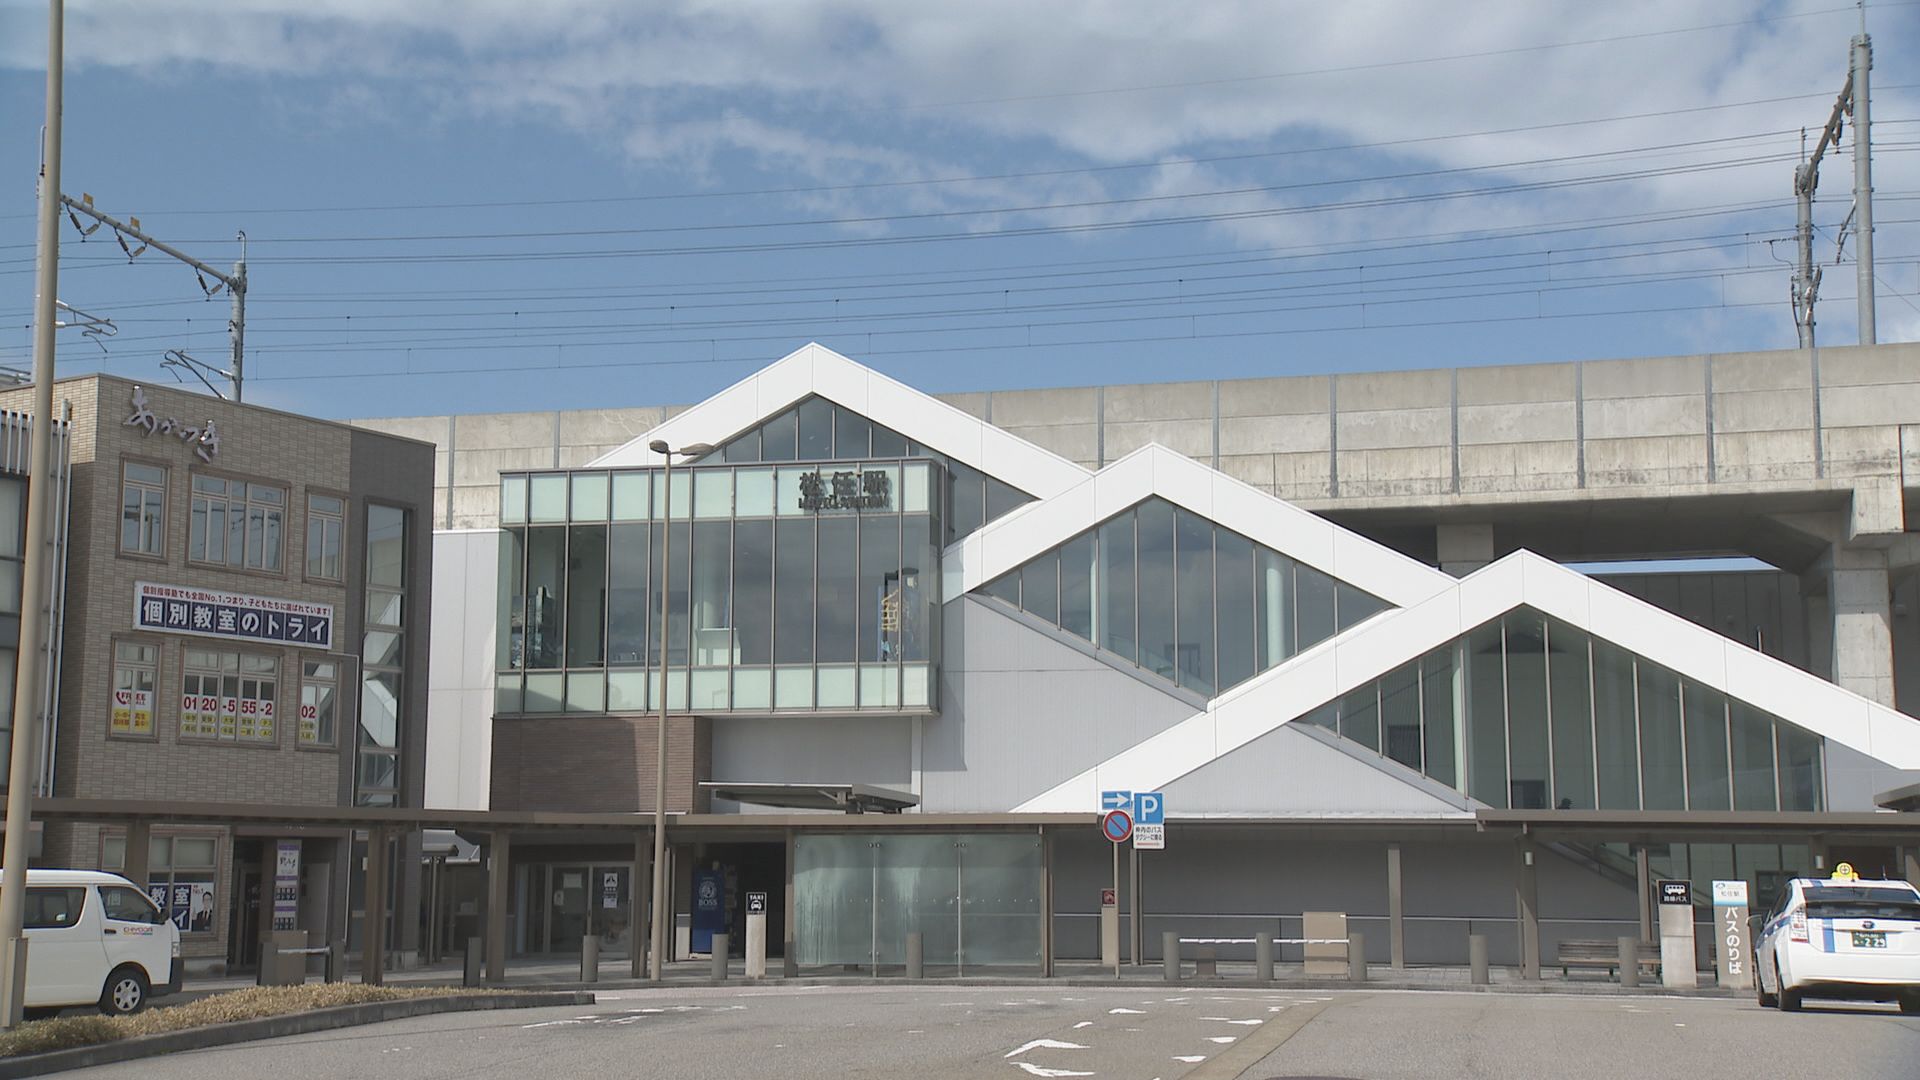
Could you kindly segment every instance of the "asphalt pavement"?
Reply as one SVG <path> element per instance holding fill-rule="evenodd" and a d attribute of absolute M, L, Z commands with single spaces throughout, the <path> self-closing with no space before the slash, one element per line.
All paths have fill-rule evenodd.
<path fill-rule="evenodd" d="M 1738 1077 L 1911 1080 L 1920 1074 L 1920 1020 L 1884 1006 L 1812 1004 L 1798 1016 L 1761 1009 L 1748 999 L 1431 991 L 1088 987 L 1036 984 L 1030 987 L 851 986 L 627 989 L 602 991 L 595 1006 L 430 1017 L 175 1055 L 67 1074 L 131 1080 L 219 1080 L 291 1075 L 322 1080 L 402 1075 L 410 1080 L 525 1080 L 529 1077 L 830 1080 L 912 1077 L 971 1078 L 1080 1077 L 1149 1080 L 1305 1077 L 1618 1080 L 1629 1077 Z"/>

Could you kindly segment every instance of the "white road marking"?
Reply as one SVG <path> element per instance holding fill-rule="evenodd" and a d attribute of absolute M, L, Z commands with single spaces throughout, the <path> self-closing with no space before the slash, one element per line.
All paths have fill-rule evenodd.
<path fill-rule="evenodd" d="M 1090 1026 L 1095 1022 L 1088 1020 L 1090 1021 L 1082 1021 L 1073 1025 L 1075 1030 Z"/>
<path fill-rule="evenodd" d="M 1265 1022 L 1260 1019 L 1238 1019 L 1226 1021 L 1231 1024 L 1246 1026 L 1256 1026 Z"/>
<path fill-rule="evenodd" d="M 1125 1014 L 1138 1015 L 1145 1015 L 1144 1011 L 1120 1007 L 1108 1010 L 1109 1015 L 1121 1015 Z"/>
<path fill-rule="evenodd" d="M 1197 1063 L 1205 1060 L 1205 1055 L 1175 1055 L 1173 1060 L 1189 1063 Z"/>
<path fill-rule="evenodd" d="M 1092 1072 L 1040 1067 L 1027 1062 L 1014 1063 L 1031 1075 L 1050 1078 L 1077 1077 L 1087 1077 L 1096 1075 Z"/>
<path fill-rule="evenodd" d="M 1002 1056 L 1011 1058 L 1037 1048 L 1056 1049 L 1088 1049 L 1084 1045 L 1044 1038 L 1031 1040 Z"/>
<path fill-rule="evenodd" d="M 1207 1037 L 1207 1041 L 1213 1042 L 1219 1044 L 1228 1044 L 1236 1041 L 1237 1037 L 1233 1036 L 1215 1036 L 1213 1037 Z"/>

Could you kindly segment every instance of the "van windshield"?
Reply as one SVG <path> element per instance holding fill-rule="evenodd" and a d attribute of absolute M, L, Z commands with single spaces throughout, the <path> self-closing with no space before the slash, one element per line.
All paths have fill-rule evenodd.
<path fill-rule="evenodd" d="M 1806 913 L 1810 918 L 1874 918 L 1912 920 L 1920 921 L 1920 894 L 1909 890 L 1847 886 L 1816 886 L 1805 889 Z"/>

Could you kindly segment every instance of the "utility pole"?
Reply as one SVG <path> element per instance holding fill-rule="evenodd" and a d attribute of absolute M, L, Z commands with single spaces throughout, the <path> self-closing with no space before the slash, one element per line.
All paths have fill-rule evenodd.
<path fill-rule="evenodd" d="M 122 222 L 94 208 L 91 194 L 84 194 L 79 201 L 63 194 L 59 199 L 72 218 L 77 212 L 93 219 L 99 224 L 83 229 L 75 216 L 74 225 L 85 238 L 101 225 L 109 227 L 130 259 L 137 257 L 150 247 L 192 267 L 199 276 L 202 289 L 210 298 L 224 288 L 231 298 L 232 310 L 229 326 L 232 353 L 231 368 L 227 373 L 231 381 L 234 401 L 242 401 L 243 378 L 245 302 L 247 287 L 245 252 L 246 234 L 237 232 L 242 254 L 230 273 L 223 272 L 151 236 L 142 230 L 138 217 Z M 129 237 L 140 242 L 140 248 L 130 248 L 125 241 Z M 209 287 L 206 278 L 212 278 L 216 283 Z"/>
<path fill-rule="evenodd" d="M 57 300 L 63 70 L 63 0 L 49 0 L 46 114 L 38 198 L 37 265 L 34 329 L 34 391 L 17 672 L 6 803 L 6 827 L 0 863 L 6 873 L 0 889 L 0 1027 L 16 1028 L 23 1020 L 28 946 L 22 930 L 29 862 L 35 733 L 42 715 L 50 571 L 47 539 L 53 510 L 52 455 L 55 307 Z"/>
<path fill-rule="evenodd" d="M 1873 242 L 1869 73 L 1872 65 L 1871 41 L 1864 29 L 1864 6 L 1862 10 L 1863 31 L 1852 40 L 1850 52 L 1850 81 L 1854 140 L 1854 184 L 1859 344 L 1877 344 Z"/>
<path fill-rule="evenodd" d="M 1872 43 L 1864 31 L 1851 40 L 1848 75 L 1811 153 L 1795 170 L 1797 265 L 1789 293 L 1801 348 L 1815 346 L 1814 313 L 1822 272 L 1813 259 L 1812 200 L 1818 185 L 1819 163 L 1829 147 L 1837 145 L 1847 120 L 1851 116 L 1854 135 L 1854 208 L 1850 217 L 1857 240 L 1856 248 L 1859 343 L 1877 343 L 1872 240 L 1869 81 Z"/>

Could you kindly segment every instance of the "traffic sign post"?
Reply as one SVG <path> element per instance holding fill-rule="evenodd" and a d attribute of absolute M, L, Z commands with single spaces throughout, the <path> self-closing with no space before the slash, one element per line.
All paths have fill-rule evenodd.
<path fill-rule="evenodd" d="M 1099 822 L 1102 834 L 1111 843 L 1113 854 L 1113 892 L 1117 900 L 1119 888 L 1119 847 L 1133 836 L 1134 823 L 1131 811 L 1133 800 L 1132 791 L 1102 791 L 1102 812 Z M 1103 905 L 1103 961 L 1111 963 L 1116 979 L 1120 974 L 1118 939 L 1117 908 L 1109 908 Z M 1112 946 L 1110 950 L 1105 947 L 1110 940 Z"/>

